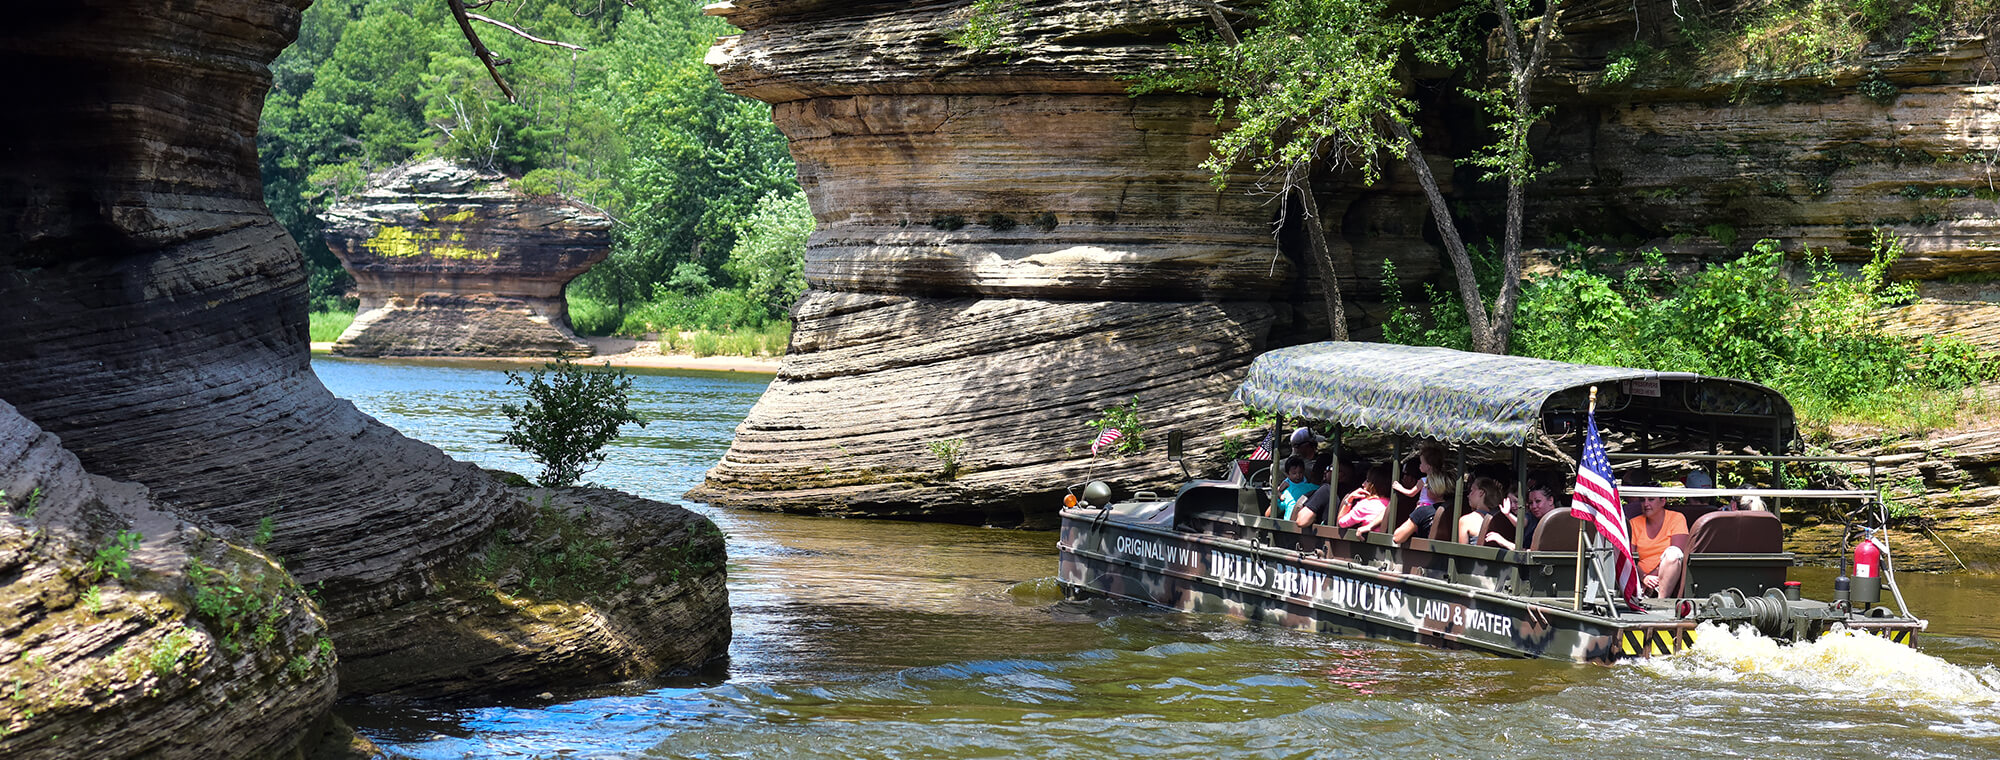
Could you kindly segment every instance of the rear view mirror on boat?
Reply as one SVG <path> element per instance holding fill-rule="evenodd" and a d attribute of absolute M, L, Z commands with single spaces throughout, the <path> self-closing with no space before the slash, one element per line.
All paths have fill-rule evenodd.
<path fill-rule="evenodd" d="M 1167 436 L 1168 458 L 1182 468 L 1183 475 L 1192 478 L 1192 473 L 1188 470 L 1185 460 L 1185 433 L 1180 430 L 1173 430 L 1168 432 Z"/>

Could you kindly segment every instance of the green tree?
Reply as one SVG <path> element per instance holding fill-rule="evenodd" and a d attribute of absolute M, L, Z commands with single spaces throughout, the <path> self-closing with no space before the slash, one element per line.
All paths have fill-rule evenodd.
<path fill-rule="evenodd" d="M 508 383 L 521 388 L 527 397 L 523 404 L 504 404 L 501 409 L 513 424 L 501 441 L 526 452 L 544 467 L 537 481 L 545 487 L 569 487 L 606 458 L 601 449 L 617 438 L 624 424 L 646 425 L 628 406 L 633 378 L 606 365 L 595 369 L 560 360 L 525 375 L 507 371 Z"/>
<path fill-rule="evenodd" d="M 305 12 L 298 43 L 278 57 L 258 139 L 267 203 L 307 256 L 309 289 L 315 305 L 329 304 L 352 283 L 324 245 L 318 213 L 357 187 L 359 177 L 412 159 L 439 156 L 522 175 L 526 186 L 592 203 L 618 219 L 612 257 L 576 283 L 572 292 L 614 305 L 613 324 L 666 289 L 699 286 L 694 298 L 757 279 L 726 272 L 728 258 L 763 197 L 797 193 L 796 170 L 764 104 L 727 94 L 702 60 L 716 36 L 731 31 L 721 20 L 700 14 L 699 2 L 661 2 L 635 8 L 612 2 L 578 15 L 559 3 L 526 3 L 507 5 L 499 20 L 529 35 L 582 49 L 551 47 L 482 21 L 473 24 L 493 56 L 513 61 L 500 69 L 515 97 L 508 99 L 475 55 L 446 4 L 390 0 L 320 0 Z"/>
<path fill-rule="evenodd" d="M 1345 337 L 1345 319 L 1335 272 L 1311 186 L 1312 173 L 1323 168 L 1357 167 L 1366 182 L 1377 180 L 1383 155 L 1404 160 L 1422 185 L 1447 254 L 1454 267 L 1476 350 L 1499 353 L 1507 350 L 1520 284 L 1522 192 L 1537 172 L 1527 145 L 1528 129 L 1545 114 L 1531 103 L 1529 85 L 1541 66 L 1560 13 L 1559 2 L 1551 0 L 1529 34 L 1515 18 L 1528 4 L 1514 0 L 1493 0 L 1490 6 L 1468 2 L 1425 19 L 1394 11 L 1386 0 L 1273 0 L 1258 10 L 1253 24 L 1240 37 L 1218 5 L 1206 1 L 1216 28 L 1175 47 L 1187 62 L 1179 68 L 1143 78 L 1136 90 L 1216 92 L 1216 116 L 1232 124 L 1214 143 L 1212 156 L 1205 164 L 1220 185 L 1240 166 L 1249 166 L 1282 196 L 1299 202 L 1326 289 L 1327 307 L 1336 339 Z M 1469 162 L 1487 170 L 1487 178 L 1508 183 L 1506 231 L 1500 246 L 1502 272 L 1493 309 L 1487 310 L 1470 253 L 1454 222 L 1454 215 L 1422 153 L 1411 100 L 1398 65 L 1407 49 L 1431 63 L 1459 67 L 1476 36 L 1466 33 L 1481 10 L 1495 13 L 1506 53 L 1501 85 L 1472 93 L 1494 113 L 1499 140 Z"/>
<path fill-rule="evenodd" d="M 783 316 L 807 289 L 802 267 L 805 249 L 816 222 L 803 192 L 786 195 L 775 191 L 762 198 L 748 217 L 724 268 L 749 300 L 761 306 L 773 317 Z"/>

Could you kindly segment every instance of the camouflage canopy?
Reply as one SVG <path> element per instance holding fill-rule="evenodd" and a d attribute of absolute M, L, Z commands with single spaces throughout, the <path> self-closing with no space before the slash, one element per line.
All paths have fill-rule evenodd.
<path fill-rule="evenodd" d="M 1707 431 L 1713 436 L 1752 441 L 1788 440 L 1792 432 L 1791 407 L 1780 393 L 1755 383 L 1683 373 L 1572 364 L 1531 358 L 1464 352 L 1450 349 L 1356 342 L 1323 342 L 1273 350 L 1256 358 L 1233 398 L 1253 408 L 1333 423 L 1338 426 L 1457 443 L 1518 447 L 1543 438 L 1546 416 L 1585 412 L 1590 386 L 1599 387 L 1599 422 L 1611 426 L 1620 421 Z"/>

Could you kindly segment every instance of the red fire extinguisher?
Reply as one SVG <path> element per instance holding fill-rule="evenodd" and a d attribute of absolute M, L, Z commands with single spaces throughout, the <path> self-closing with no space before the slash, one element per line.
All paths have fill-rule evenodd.
<path fill-rule="evenodd" d="M 1853 555 L 1854 570 L 1853 574 L 1855 578 L 1880 578 L 1882 574 L 1882 547 L 1871 529 L 1861 542 L 1855 547 Z"/>

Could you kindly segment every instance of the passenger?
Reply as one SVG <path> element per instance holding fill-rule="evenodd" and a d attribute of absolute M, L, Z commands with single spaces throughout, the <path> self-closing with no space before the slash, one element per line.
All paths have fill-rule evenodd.
<path fill-rule="evenodd" d="M 1439 503 L 1430 489 L 1430 483 L 1434 478 L 1441 481 L 1447 476 L 1431 473 L 1441 469 L 1442 450 L 1433 450 L 1435 454 L 1428 463 L 1422 456 L 1410 458 L 1404 465 L 1404 482 L 1392 486 L 1394 492 L 1408 496 L 1416 494 L 1418 504 L 1405 520 L 1396 528 L 1392 538 L 1396 544 L 1405 544 L 1413 535 L 1429 536 L 1437 516 Z M 1415 478 L 1409 477 L 1415 472 L 1425 472 L 1425 468 L 1429 468 L 1428 472 Z M 1426 502 L 1425 496 L 1433 497 Z"/>
<path fill-rule="evenodd" d="M 1557 506 L 1552 489 L 1544 485 L 1536 485 L 1527 493 L 1527 508 L 1524 517 L 1526 524 L 1522 534 L 1531 541 L 1541 521 L 1548 515 L 1556 511 Z M 1511 536 L 1499 536 L 1495 534 L 1488 534 L 1487 543 L 1511 549 L 1517 548 Z"/>
<path fill-rule="evenodd" d="M 1332 480 L 1336 494 L 1349 495 L 1361 488 L 1363 481 L 1363 475 L 1369 468 L 1364 464 L 1352 459 L 1342 459 L 1337 464 L 1336 477 Z"/>
<path fill-rule="evenodd" d="M 1299 427 L 1292 432 L 1290 439 L 1292 455 L 1301 458 L 1307 463 L 1310 482 L 1319 483 L 1323 482 L 1324 472 L 1332 465 L 1332 455 L 1330 451 L 1320 451 L 1320 444 L 1326 441 L 1325 437 L 1318 435 L 1306 427 Z"/>
<path fill-rule="evenodd" d="M 1341 528 L 1355 528 L 1360 534 L 1380 530 L 1388 515 L 1387 495 L 1391 488 L 1390 469 L 1385 465 L 1378 464 L 1370 469 L 1362 487 L 1355 492 L 1362 495 L 1352 506 L 1344 511 L 1337 524 Z"/>
<path fill-rule="evenodd" d="M 1479 477 L 1472 482 L 1467 494 L 1467 504 L 1472 510 L 1460 517 L 1454 539 L 1459 543 L 1476 544 L 1482 539 L 1481 532 L 1489 518 L 1493 516 L 1503 502 L 1503 488 L 1497 480 L 1489 477 Z"/>
<path fill-rule="evenodd" d="M 1686 499 L 1684 504 L 1679 510 L 1690 524 L 1710 512 L 1729 510 L 1733 508 L 1733 503 L 1722 502 L 1711 496 L 1691 496 Z M 1715 485 L 1711 476 L 1704 470 L 1697 469 L 1688 473 L 1684 478 L 1683 482 L 1686 487 L 1692 489 L 1711 489 Z"/>
<path fill-rule="evenodd" d="M 1421 447 L 1415 459 L 1420 476 L 1415 482 L 1408 485 L 1399 484 L 1394 487 L 1396 492 L 1406 497 L 1415 497 L 1418 509 L 1428 505 L 1432 505 L 1440 501 L 1438 494 L 1446 491 L 1446 483 L 1449 479 L 1443 468 L 1443 448 L 1434 444 L 1426 444 Z M 1407 479 L 1408 468 L 1406 464 L 1405 474 Z"/>
<path fill-rule="evenodd" d="M 1332 483 L 1326 482 L 1336 476 L 1332 469 L 1322 473 L 1320 487 L 1313 491 L 1294 512 L 1293 521 L 1302 529 L 1318 522 L 1330 511 L 1329 504 L 1333 497 L 1340 492 Z"/>
<path fill-rule="evenodd" d="M 1296 455 L 1287 459 L 1284 464 L 1286 477 L 1277 497 L 1266 511 L 1264 516 L 1284 520 L 1291 520 L 1296 509 L 1319 487 L 1307 479 L 1307 462 Z"/>
<path fill-rule="evenodd" d="M 1639 499 L 1640 515 L 1631 519 L 1629 527 L 1639 570 L 1642 575 L 1643 594 L 1647 596 L 1659 597 L 1670 591 L 1676 591 L 1685 560 L 1689 534 L 1688 524 L 1681 514 L 1666 509 L 1666 499 L 1662 497 L 1647 497 Z"/>

